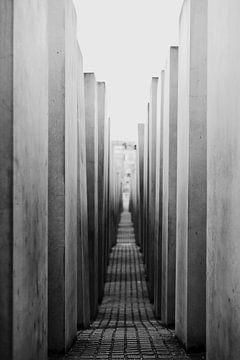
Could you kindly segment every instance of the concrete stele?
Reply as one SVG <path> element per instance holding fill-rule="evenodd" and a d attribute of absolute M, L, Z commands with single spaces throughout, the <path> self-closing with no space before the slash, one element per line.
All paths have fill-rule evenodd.
<path fill-rule="evenodd" d="M 143 205 L 144 199 L 143 192 L 144 186 L 143 188 L 144 179 L 143 181 L 144 173 L 144 124 L 138 124 L 138 171 L 139 185 L 138 183 L 139 189 L 139 197 L 138 201 L 139 215 L 139 225 L 138 223 L 139 231 L 139 235 L 140 233 L 139 240 L 141 250 L 143 250 L 143 234 L 144 224 L 143 209 Z"/>
<path fill-rule="evenodd" d="M 104 227 L 104 208 L 105 210 L 104 201 L 104 185 L 105 161 L 105 149 L 106 141 L 105 143 L 106 122 L 106 91 L 104 82 L 98 82 L 97 85 L 98 116 L 98 212 L 99 216 L 98 237 L 98 246 L 99 254 L 98 263 L 99 269 L 98 273 L 99 277 L 98 286 L 98 293 L 99 301 L 101 301 L 103 295 L 104 285 L 104 250 L 105 246 Z"/>
<path fill-rule="evenodd" d="M 164 103 L 164 92 L 165 72 L 163 69 L 161 72 L 161 79 L 159 83 L 158 96 L 158 115 L 156 133 L 156 162 L 155 195 L 156 199 L 155 204 L 154 241 L 154 308 L 155 314 L 158 319 L 161 319 L 161 308 L 162 286 L 162 210 L 163 188 L 163 125 Z"/>
<path fill-rule="evenodd" d="M 24 0 L 20 2 L 3 0 L 0 4 L 0 110 L 0 176 L 1 180 L 0 189 L 1 202 L 0 207 L 0 246 L 1 250 L 0 265 L 0 351 L 2 359 L 22 360 L 43 359 L 47 357 L 47 180 L 48 156 L 47 152 L 48 124 L 48 57 L 47 34 L 47 0 L 38 0 L 31 2 Z"/>
<path fill-rule="evenodd" d="M 48 336 L 49 350 L 55 352 L 65 352 L 71 345 L 76 335 L 77 325 L 77 165 L 78 161 L 77 126 L 77 64 L 76 19 L 75 9 L 71 1 L 53 0 L 48 3 L 49 45 L 49 178 L 49 202 L 48 235 L 49 239 L 48 252 L 48 305 Z"/>
<path fill-rule="evenodd" d="M 85 85 L 85 115 L 86 123 L 85 122 L 86 129 L 86 154 L 87 176 L 87 187 L 88 209 L 88 229 L 89 251 L 89 264 L 90 274 L 89 278 L 90 284 L 90 312 L 92 320 L 97 315 L 98 305 L 98 127 L 97 104 L 97 86 L 95 76 L 93 73 L 84 73 Z"/>
<path fill-rule="evenodd" d="M 144 262 L 147 267 L 147 257 L 148 259 L 147 252 L 147 248 L 148 228 L 148 175 L 149 177 L 148 165 L 149 161 L 148 160 L 148 147 L 149 149 L 148 142 L 149 121 L 149 104 L 148 102 L 147 111 L 147 120 L 144 126 L 144 199 L 143 206 L 144 222 L 143 227 L 144 225 L 143 236 L 143 254 Z"/>
<path fill-rule="evenodd" d="M 162 281 L 161 318 L 165 325 L 173 325 L 175 321 L 175 289 L 176 267 L 176 201 L 177 179 L 177 120 L 178 98 L 178 47 L 171 47 L 170 50 L 165 72 L 164 106 L 163 129 L 163 170 L 162 225 Z"/>
<path fill-rule="evenodd" d="M 240 4 L 238 0 L 227 1 L 221 0 L 210 0 L 208 4 L 208 98 L 207 106 L 208 158 L 208 179 L 207 244 L 207 360 L 235 360 L 240 358 L 240 295 L 240 263 L 239 259 L 240 249 L 239 235 L 240 231 L 240 223 L 239 219 L 240 207 L 239 201 L 240 193 L 240 144 L 239 140 L 240 126 L 240 72 L 239 68 L 240 46 L 238 39 L 240 28 L 239 18 Z"/>
<path fill-rule="evenodd" d="M 148 231 L 148 285 L 150 301 L 154 301 L 154 260 L 153 262 L 154 254 L 155 228 L 155 202 L 156 180 L 156 139 L 157 117 L 157 98 L 158 82 L 158 78 L 153 77 L 151 82 L 149 116 L 149 143 L 148 141 L 149 149 L 149 195 L 148 202 L 149 200 L 148 213 L 148 220 L 149 224 Z"/>
<path fill-rule="evenodd" d="M 196 350 L 205 347 L 206 317 L 206 202 L 207 179 L 206 128 L 206 78 L 207 70 L 206 66 L 207 46 L 207 0 L 185 0 L 182 9 L 180 20 L 179 65 L 178 106 L 178 145 L 177 184 L 177 209 L 176 282 L 176 335 L 188 350 Z"/>
<path fill-rule="evenodd" d="M 89 260 L 88 237 L 88 227 L 87 204 L 87 190 L 86 167 L 86 151 L 85 128 L 85 109 L 84 86 L 83 63 L 82 54 L 78 45 L 78 60 L 77 64 L 78 68 L 78 76 L 77 80 L 78 90 L 78 241 L 77 245 L 78 251 L 78 262 L 77 260 L 78 268 L 77 274 L 78 286 L 78 328 L 88 328 L 90 321 L 90 306 L 89 283 Z"/>

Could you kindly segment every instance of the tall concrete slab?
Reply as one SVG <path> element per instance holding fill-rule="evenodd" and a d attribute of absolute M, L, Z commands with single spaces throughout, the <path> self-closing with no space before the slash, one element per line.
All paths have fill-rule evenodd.
<path fill-rule="evenodd" d="M 87 176 L 87 188 L 88 210 L 88 230 L 89 252 L 89 266 L 90 274 L 89 278 L 90 282 L 90 315 L 93 320 L 97 314 L 98 306 L 98 135 L 97 90 L 97 86 L 95 76 L 93 73 L 84 73 L 85 89 L 85 103 L 86 137 L 86 154 Z"/>
<path fill-rule="evenodd" d="M 109 231 L 110 225 L 109 204 L 109 187 L 110 165 L 110 118 L 108 118 L 107 121 L 107 125 L 105 133 L 105 148 L 104 161 L 105 165 L 104 176 L 104 205 L 105 203 L 104 210 L 104 224 L 105 234 L 104 232 L 105 240 L 104 261 L 104 280 L 106 280 L 107 268 L 109 260 Z"/>
<path fill-rule="evenodd" d="M 149 173 L 148 169 L 149 163 L 149 155 L 148 148 L 149 150 L 148 142 L 149 122 L 149 104 L 148 102 L 147 111 L 147 120 L 145 124 L 144 125 L 144 201 L 143 206 L 144 218 L 144 222 L 143 243 L 143 256 L 144 262 L 146 265 L 148 256 L 147 255 L 147 249 L 148 229 L 148 181 Z"/>
<path fill-rule="evenodd" d="M 89 326 L 90 318 L 90 306 L 89 283 L 89 261 L 88 238 L 88 227 L 87 204 L 87 190 L 86 167 L 86 152 L 85 129 L 85 109 L 84 86 L 83 63 L 82 54 L 78 45 L 78 56 L 77 60 L 78 74 L 77 79 L 78 111 L 78 221 L 77 219 L 78 230 L 77 253 L 78 257 L 77 264 L 78 268 L 77 272 L 78 292 L 78 304 L 77 308 L 78 312 L 78 320 L 77 322 L 78 328 L 86 328 Z"/>
<path fill-rule="evenodd" d="M 161 72 L 161 79 L 159 83 L 158 95 L 157 99 L 158 103 L 158 114 L 156 132 L 156 167 L 155 190 L 155 195 L 156 199 L 155 204 L 154 241 L 154 307 L 154 311 L 157 318 L 161 320 L 161 309 L 162 287 L 162 212 L 163 190 L 163 126 L 164 106 L 164 102 L 165 72 L 163 69 Z"/>
<path fill-rule="evenodd" d="M 206 193 L 207 187 L 206 182 L 207 178 L 206 127 L 206 82 L 207 30 L 207 0 L 185 0 L 182 9 L 180 20 L 179 63 L 178 108 L 178 151 L 177 178 L 177 201 L 176 276 L 176 333 L 178 337 L 188 350 L 196 350 L 205 346 L 206 308 Z"/>
<path fill-rule="evenodd" d="M 143 194 L 144 190 L 144 178 L 143 180 L 144 174 L 144 124 L 138 124 L 138 192 L 139 190 L 138 199 L 138 203 L 139 215 L 138 219 L 139 237 L 139 242 L 142 252 L 143 250 L 143 237 L 144 225 L 143 206 L 144 198 Z"/>
<path fill-rule="evenodd" d="M 240 28 L 239 18 L 240 4 L 237 0 L 227 2 L 223 0 L 210 0 L 208 4 L 208 98 L 207 106 L 208 110 L 207 118 L 208 144 L 208 185 L 207 238 L 207 360 L 239 359 L 240 345 L 239 339 L 240 333 L 240 281 L 239 277 L 240 267 L 239 257 L 240 251 L 239 233 L 240 229 L 239 214 L 240 210 L 239 199 L 240 193 L 239 189 L 240 173 L 240 148 L 239 137 L 240 125 L 239 121 L 240 111 L 240 72 L 239 68 L 240 46 L 238 39 Z"/>
<path fill-rule="evenodd" d="M 149 175 L 149 195 L 148 220 L 149 224 L 148 233 L 148 285 L 150 301 L 154 301 L 154 261 L 152 260 L 154 257 L 155 223 L 155 202 L 156 180 L 156 140 L 157 118 L 157 99 L 158 81 L 158 77 L 153 77 L 151 83 L 150 97 L 149 118 Z"/>
<path fill-rule="evenodd" d="M 76 335 L 77 325 L 77 162 L 78 158 L 77 119 L 77 67 L 76 16 L 72 1 L 54 0 L 48 2 L 49 48 L 49 175 L 48 180 L 49 184 L 48 227 L 48 304 L 48 338 L 49 350 L 55 352 L 65 352 L 71 345 Z"/>
<path fill-rule="evenodd" d="M 106 118 L 106 91 L 104 82 L 97 82 L 97 93 L 98 109 L 97 107 L 98 115 L 98 215 L 99 213 L 98 222 L 98 248 L 99 252 L 98 263 L 99 268 L 98 273 L 98 295 L 100 302 L 103 296 L 104 284 L 104 250 L 105 246 L 104 241 L 105 241 L 104 222 L 105 213 L 104 212 L 105 208 L 104 201 L 104 184 L 105 160 L 105 144 L 106 146 L 105 137 L 105 133 L 107 129 Z"/>
<path fill-rule="evenodd" d="M 171 47 L 169 53 L 165 71 L 164 101 L 163 130 L 163 180 L 162 203 L 162 277 L 161 282 L 162 286 L 161 303 L 161 318 L 165 325 L 173 325 L 175 321 L 175 290 L 176 268 L 176 202 L 177 180 L 177 120 L 178 98 L 178 47 Z"/>
<path fill-rule="evenodd" d="M 24 359 L 45 359 L 47 355 L 47 210 L 48 126 L 48 57 L 47 34 L 47 1 L 39 0 L 32 2 L 24 0 L 20 2 L 3 0 L 0 4 L 0 120 L 0 194 L 1 198 L 0 207 L 0 246 L 1 250 L 0 263 L 0 348 L 1 358 L 17 360 Z"/>

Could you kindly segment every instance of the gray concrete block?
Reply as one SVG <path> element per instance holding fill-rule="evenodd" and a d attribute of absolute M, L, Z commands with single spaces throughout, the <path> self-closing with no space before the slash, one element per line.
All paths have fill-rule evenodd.
<path fill-rule="evenodd" d="M 48 20 L 49 28 L 49 207 L 49 225 L 48 230 L 49 242 L 48 285 L 49 303 L 48 312 L 49 316 L 48 327 L 48 333 L 49 350 L 56 352 L 63 352 L 67 350 L 76 336 L 77 322 L 77 162 L 78 158 L 77 149 L 77 56 L 76 27 L 76 13 L 71 1 L 55 0 L 48 3 L 49 16 Z"/>
<path fill-rule="evenodd" d="M 149 173 L 148 169 L 149 165 L 149 153 L 148 148 L 149 150 L 148 140 L 149 134 L 148 136 L 149 128 L 149 104 L 148 102 L 147 111 L 147 120 L 145 124 L 144 125 L 144 195 L 143 209 L 144 217 L 144 223 L 143 240 L 144 244 L 143 245 L 143 256 L 144 262 L 147 266 L 147 258 L 148 260 L 147 251 L 148 228 L 148 181 Z"/>
<path fill-rule="evenodd" d="M 109 229 L 110 225 L 109 204 L 109 189 L 110 159 L 110 118 L 107 119 L 107 124 L 105 132 L 105 148 L 104 161 L 105 165 L 104 176 L 104 236 L 105 240 L 104 259 L 104 281 L 106 278 L 107 269 L 109 257 Z"/>
<path fill-rule="evenodd" d="M 155 205 L 154 232 L 154 251 L 153 255 L 154 263 L 154 308 L 155 314 L 158 319 L 161 319 L 161 309 L 162 287 L 162 212 L 163 190 L 163 127 L 164 105 L 164 95 L 165 71 L 161 71 L 161 79 L 159 83 L 158 94 L 157 98 L 158 104 L 158 114 L 156 132 L 156 151 L 155 190 L 155 196 L 156 200 L 154 205 Z"/>
<path fill-rule="evenodd" d="M 100 302 L 103 296 L 104 284 L 104 263 L 105 233 L 104 228 L 105 214 L 104 191 L 104 185 L 105 187 L 104 179 L 106 163 L 105 164 L 106 159 L 105 155 L 106 147 L 106 134 L 107 129 L 106 106 L 106 97 L 105 82 L 99 82 L 97 83 L 98 119 L 98 215 L 98 252 L 99 250 L 98 264 L 99 268 L 98 273 L 98 297 Z"/>
<path fill-rule="evenodd" d="M 85 87 L 85 103 L 86 135 L 86 154 L 87 176 L 87 187 L 88 209 L 88 234 L 89 248 L 90 290 L 90 312 L 92 320 L 96 316 L 98 308 L 98 131 L 97 96 L 97 87 L 94 73 L 84 73 Z"/>
<path fill-rule="evenodd" d="M 48 157 L 47 149 L 48 127 L 48 88 L 47 1 L 43 0 L 14 2 L 2 0 L 0 4 L 0 134 L 0 240 L 1 255 L 0 260 L 0 348 L 1 358 L 17 360 L 45 359 L 47 355 L 47 179 Z"/>
<path fill-rule="evenodd" d="M 144 194 L 143 196 L 144 188 L 144 129 L 145 125 L 143 124 L 138 124 L 138 193 L 138 203 L 139 215 L 138 219 L 139 237 L 139 244 L 141 248 L 142 252 L 143 250 L 143 242 L 144 222 L 143 208 L 144 198 Z"/>
<path fill-rule="evenodd" d="M 240 267 L 239 257 L 240 251 L 239 235 L 240 231 L 239 213 L 240 209 L 239 205 L 240 157 L 239 137 L 240 125 L 239 119 L 240 113 L 240 94 L 239 90 L 240 78 L 239 64 L 240 48 L 238 37 L 240 26 L 239 20 L 240 2 L 236 0 L 227 2 L 223 0 L 210 0 L 208 4 L 208 85 L 207 117 L 208 147 L 207 151 L 208 157 L 207 181 L 208 185 L 207 192 L 208 196 L 207 225 L 207 360 L 213 360 L 238 359 L 240 355 L 240 310 L 240 281 L 239 277 Z"/>
<path fill-rule="evenodd" d="M 178 151 L 177 178 L 177 214 L 176 285 L 176 334 L 188 350 L 204 347 L 205 343 L 206 293 L 206 195 L 207 186 L 206 182 L 207 178 L 206 129 L 206 78 L 207 34 L 207 0 L 185 0 L 182 10 L 180 20 L 179 67 L 178 106 Z"/>
<path fill-rule="evenodd" d="M 169 53 L 165 71 L 164 105 L 163 128 L 163 163 L 162 218 L 162 279 L 161 318 L 165 325 L 173 325 L 175 321 L 175 289 L 176 267 L 176 201 L 177 179 L 177 120 L 178 98 L 178 47 L 171 47 Z"/>
<path fill-rule="evenodd" d="M 88 227 L 87 204 L 87 190 L 86 167 L 86 152 L 85 129 L 85 107 L 84 86 L 83 63 L 82 54 L 78 45 L 78 60 L 77 58 L 78 74 L 77 78 L 78 92 L 78 218 L 77 222 L 78 228 L 78 240 L 77 244 L 78 264 L 77 276 L 78 288 L 78 304 L 77 308 L 78 312 L 78 328 L 87 328 L 90 322 L 90 305 L 89 282 L 89 260 L 88 237 Z"/>
<path fill-rule="evenodd" d="M 155 229 L 155 203 L 156 181 L 156 140 L 157 118 L 157 96 L 158 82 L 158 78 L 154 77 L 151 82 L 150 104 L 149 111 L 149 139 L 148 143 L 149 147 L 149 189 L 148 202 L 149 200 L 148 209 L 148 220 L 149 224 L 148 231 L 148 282 L 149 296 L 151 301 L 155 300 L 154 299 L 154 261 L 152 260 L 154 257 L 154 251 Z"/>

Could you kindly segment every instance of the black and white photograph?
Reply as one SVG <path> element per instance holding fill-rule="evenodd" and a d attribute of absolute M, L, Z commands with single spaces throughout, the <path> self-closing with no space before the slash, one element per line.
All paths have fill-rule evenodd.
<path fill-rule="evenodd" d="M 0 360 L 240 360 L 240 40 L 240 0 L 0 0 Z"/>

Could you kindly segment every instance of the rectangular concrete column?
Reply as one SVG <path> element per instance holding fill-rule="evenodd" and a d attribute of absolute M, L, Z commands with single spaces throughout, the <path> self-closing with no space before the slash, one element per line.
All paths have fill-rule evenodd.
<path fill-rule="evenodd" d="M 178 99 L 178 47 L 171 47 L 169 53 L 165 73 L 164 99 L 163 134 L 163 168 L 162 213 L 162 275 L 161 318 L 165 325 L 173 325 L 175 321 L 175 290 L 176 268 L 176 201 L 177 179 L 177 121 Z"/>
<path fill-rule="evenodd" d="M 149 296 L 151 301 L 155 300 L 154 299 L 154 260 L 153 262 L 154 255 L 155 225 L 155 202 L 156 180 L 156 140 L 157 118 L 157 96 L 158 82 L 158 78 L 154 77 L 151 83 L 150 103 L 149 112 L 150 110 L 149 119 L 149 197 L 148 220 L 149 224 L 148 233 L 148 282 Z"/>
<path fill-rule="evenodd" d="M 85 108 L 86 130 L 86 153 L 87 175 L 87 187 L 88 209 L 88 229 L 89 251 L 90 283 L 90 309 L 91 319 L 95 318 L 98 308 L 98 127 L 97 104 L 97 86 L 95 76 L 93 73 L 84 73 L 85 83 Z"/>
<path fill-rule="evenodd" d="M 98 82 L 97 85 L 98 112 L 98 215 L 99 213 L 98 222 L 98 252 L 99 250 L 98 264 L 99 268 L 98 273 L 98 293 L 99 301 L 101 301 L 103 295 L 104 285 L 104 243 L 105 239 L 104 226 L 104 208 L 105 210 L 104 201 L 104 173 L 106 164 L 105 163 L 105 141 L 106 123 L 106 91 L 104 82 Z"/>
<path fill-rule="evenodd" d="M 177 245 L 176 254 L 177 258 L 176 267 L 176 333 L 178 337 L 188 350 L 201 348 L 205 346 L 206 308 L 206 201 L 207 180 L 206 125 L 206 73 L 207 39 L 206 35 L 207 27 L 207 0 L 185 0 L 182 10 L 180 20 L 179 67 L 178 106 L 178 151 L 177 178 Z"/>
<path fill-rule="evenodd" d="M 158 97 L 158 113 L 156 133 L 156 168 L 155 191 L 155 195 L 156 199 L 155 204 L 155 212 L 154 235 L 154 299 L 154 308 L 155 314 L 158 319 L 161 319 L 161 309 L 162 287 L 162 212 L 163 190 L 163 127 L 164 105 L 164 91 L 165 75 L 165 71 L 161 71 L 161 81 L 159 82 Z"/>
<path fill-rule="evenodd" d="M 148 102 L 147 111 L 147 120 L 145 124 L 144 125 L 144 202 L 143 206 L 144 216 L 144 230 L 143 235 L 144 239 L 143 240 L 144 244 L 143 249 L 144 253 L 144 257 L 143 255 L 145 265 L 146 265 L 148 256 L 147 255 L 147 246 L 148 240 L 147 242 L 148 236 L 148 181 L 149 173 L 148 169 L 149 165 L 149 154 L 148 149 L 149 147 L 148 142 L 149 122 L 149 104 Z"/>
<path fill-rule="evenodd" d="M 140 237 L 139 239 L 141 250 L 143 250 L 143 231 L 144 227 L 143 208 L 144 197 L 143 195 L 144 183 L 143 179 L 144 173 L 144 124 L 138 124 L 138 176 L 139 186 L 139 197 L 138 202 L 139 200 L 139 207 L 138 205 L 139 211 L 139 231 Z"/>
<path fill-rule="evenodd" d="M 104 268 L 104 279 L 106 279 L 107 269 L 109 258 L 109 235 L 110 223 L 109 202 L 110 204 L 109 198 L 109 194 L 110 188 L 109 190 L 110 166 L 110 118 L 108 118 L 107 123 L 107 128 L 105 132 L 105 144 L 106 142 L 105 150 L 106 148 L 105 155 L 105 165 L 106 163 L 104 176 L 105 192 L 105 196 L 104 194 L 105 202 L 105 247 Z"/>
<path fill-rule="evenodd" d="M 47 33 L 47 0 L 38 0 L 31 2 L 24 0 L 20 2 L 4 0 L 0 2 L 0 145 L 0 287 L 0 359 L 26 360 L 47 358 L 47 196 L 48 146 L 47 142 L 48 134 L 48 56 Z"/>
<path fill-rule="evenodd" d="M 55 352 L 64 352 L 70 347 L 76 335 L 77 325 L 77 165 L 78 161 L 77 124 L 77 69 L 76 62 L 77 58 L 76 27 L 76 17 L 75 10 L 71 1 L 53 0 L 48 3 L 49 16 L 48 20 L 49 28 L 49 149 L 49 203 L 48 234 L 49 242 L 48 249 L 49 253 L 48 272 L 48 338 L 49 350 Z"/>
<path fill-rule="evenodd" d="M 239 340 L 240 334 L 240 280 L 239 276 L 240 270 L 240 243 L 239 239 L 240 227 L 239 215 L 240 211 L 239 195 L 240 197 L 240 144 L 239 140 L 240 126 L 239 118 L 240 114 L 240 93 L 239 89 L 240 79 L 239 59 L 240 55 L 240 44 L 238 40 L 238 36 L 240 29 L 239 17 L 240 9 L 240 2 L 236 0 L 227 2 L 222 0 L 217 1 L 211 0 L 208 4 L 208 97 L 207 107 L 208 111 L 207 117 L 208 147 L 208 177 L 207 246 L 207 360 L 214 360 L 234 360 L 239 358 L 240 350 L 240 344 Z"/>
<path fill-rule="evenodd" d="M 77 219 L 78 231 L 77 252 L 78 258 L 77 262 L 78 266 L 77 274 L 78 288 L 78 304 L 77 308 L 78 312 L 78 320 L 77 322 L 78 328 L 84 328 L 88 327 L 90 320 L 90 305 L 89 282 L 89 260 L 88 237 L 87 190 L 86 167 L 86 161 L 85 118 L 85 109 L 84 86 L 83 63 L 82 54 L 78 45 L 78 56 L 77 60 L 78 74 L 77 78 L 78 114 L 78 221 Z"/>

